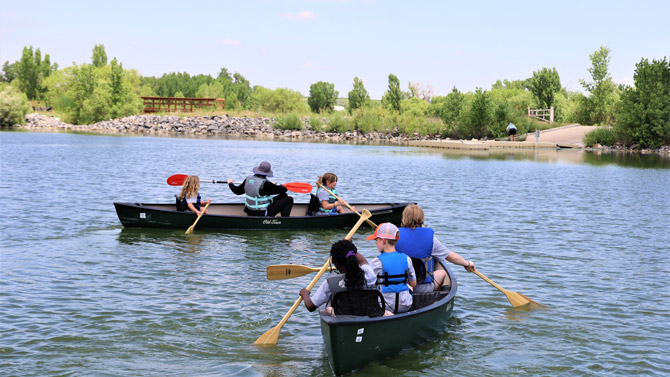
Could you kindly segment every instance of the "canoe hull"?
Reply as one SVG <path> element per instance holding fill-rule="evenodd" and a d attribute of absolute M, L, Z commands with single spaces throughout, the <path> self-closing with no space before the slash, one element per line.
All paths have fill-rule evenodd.
<path fill-rule="evenodd" d="M 202 217 L 197 224 L 197 229 L 241 230 L 246 229 L 280 230 L 303 229 L 324 229 L 352 227 L 357 221 L 359 216 L 352 212 L 338 215 L 324 216 L 315 216 L 267 217 L 248 216 L 241 211 L 242 204 L 212 204 L 208 209 L 211 214 Z M 116 213 L 124 227 L 162 228 L 173 229 L 186 229 L 192 225 L 197 217 L 193 212 L 181 212 L 174 210 L 174 205 L 164 204 L 126 203 L 115 202 Z M 369 207 L 372 214 L 370 220 L 376 223 L 389 222 L 399 224 L 402 216 L 402 212 L 409 203 L 390 203 L 386 204 L 354 204 L 359 211 Z M 241 213 L 231 215 L 226 213 Z"/>
<path fill-rule="evenodd" d="M 336 375 L 340 375 L 359 369 L 372 362 L 381 360 L 391 357 L 404 349 L 411 348 L 443 334 L 452 314 L 455 295 L 457 288 L 453 274 L 448 270 L 452 282 L 449 293 L 437 302 L 422 309 L 387 317 L 375 318 L 346 316 L 342 317 L 330 317 L 322 313 L 321 318 L 321 327 L 323 339 L 331 368 Z"/>

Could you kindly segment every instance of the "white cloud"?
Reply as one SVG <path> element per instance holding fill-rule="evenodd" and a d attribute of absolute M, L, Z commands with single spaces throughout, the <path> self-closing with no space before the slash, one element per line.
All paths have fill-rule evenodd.
<path fill-rule="evenodd" d="M 227 38 L 221 41 L 222 46 L 223 45 L 241 45 L 241 42 L 236 40 L 234 40 L 230 38 Z"/>
<path fill-rule="evenodd" d="M 311 62 L 307 62 L 302 65 L 305 68 L 311 68 L 313 66 Z"/>
<path fill-rule="evenodd" d="M 317 17 L 314 13 L 307 11 L 303 11 L 297 14 L 291 13 L 285 13 L 280 16 L 284 19 L 293 20 L 297 20 L 301 21 L 314 19 Z"/>

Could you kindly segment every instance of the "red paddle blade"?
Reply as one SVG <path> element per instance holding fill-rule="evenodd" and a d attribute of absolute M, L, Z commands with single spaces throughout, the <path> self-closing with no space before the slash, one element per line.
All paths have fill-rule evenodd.
<path fill-rule="evenodd" d="M 170 176 L 167 180 L 167 184 L 169 185 L 176 186 L 183 185 L 183 184 L 188 176 L 189 175 L 181 174 L 177 174 Z"/>
<path fill-rule="evenodd" d="M 289 183 L 285 183 L 281 185 L 285 187 L 290 191 L 300 193 L 309 193 L 312 191 L 313 187 L 311 184 L 299 182 L 293 182 Z"/>

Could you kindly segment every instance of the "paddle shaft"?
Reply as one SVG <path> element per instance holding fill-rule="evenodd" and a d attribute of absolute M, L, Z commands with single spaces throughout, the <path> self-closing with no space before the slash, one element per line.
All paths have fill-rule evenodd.
<path fill-rule="evenodd" d="M 307 193 L 311 192 L 313 188 L 311 184 L 300 182 L 291 182 L 282 184 L 287 190 L 298 193 Z M 185 181 L 189 176 L 185 174 L 176 174 L 171 176 L 167 178 L 167 183 L 172 186 L 176 186 L 183 185 Z M 216 184 L 227 184 L 227 181 L 203 179 L 201 182 Z"/>
<path fill-rule="evenodd" d="M 338 200 L 343 201 L 343 200 L 336 195 L 322 184 L 321 183 L 317 181 L 317 185 L 323 189 L 327 191 L 327 192 Z M 361 213 L 360 213 L 353 208 L 345 201 L 344 202 L 345 206 L 360 216 L 361 216 Z M 376 229 L 378 227 L 375 223 L 368 219 L 366 219 L 367 224 Z"/>
<path fill-rule="evenodd" d="M 472 271 L 478 276 L 496 288 L 503 292 L 507 291 L 499 285 L 494 282 L 476 270 Z"/>
<path fill-rule="evenodd" d="M 203 209 L 200 213 L 195 221 L 191 227 L 189 227 L 185 233 L 185 234 L 189 234 L 193 232 L 194 228 L 200 219 L 203 215 L 206 210 L 211 203 L 207 203 Z"/>
<path fill-rule="evenodd" d="M 301 295 L 294 303 L 293 305 L 279 323 L 276 328 L 279 330 L 285 323 L 292 314 L 297 308 L 303 299 Z M 315 285 L 328 268 L 330 267 L 331 260 L 330 257 L 319 271 L 317 275 L 310 283 L 307 287 L 307 290 L 311 290 Z"/>

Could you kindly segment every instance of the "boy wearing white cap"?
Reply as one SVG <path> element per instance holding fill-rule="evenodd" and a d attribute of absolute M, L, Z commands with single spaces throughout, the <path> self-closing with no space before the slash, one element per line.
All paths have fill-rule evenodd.
<path fill-rule="evenodd" d="M 412 294 L 409 288 L 416 286 L 416 275 L 410 258 L 405 254 L 396 252 L 395 245 L 399 236 L 399 232 L 397 227 L 391 223 L 382 223 L 377 228 L 374 234 L 367 237 L 368 240 L 375 240 L 377 248 L 381 254 L 369 263 L 378 278 L 377 285 L 381 287 L 381 290 L 385 300 L 387 309 L 393 313 L 400 313 L 408 311 L 412 305 Z"/>

